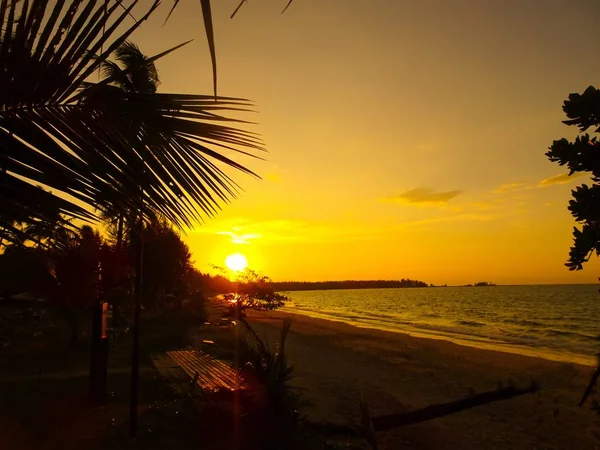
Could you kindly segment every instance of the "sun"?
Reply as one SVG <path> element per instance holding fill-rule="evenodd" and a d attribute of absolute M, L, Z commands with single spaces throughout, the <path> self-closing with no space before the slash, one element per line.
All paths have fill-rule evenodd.
<path fill-rule="evenodd" d="M 245 256 L 239 253 L 229 255 L 225 260 L 225 265 L 231 270 L 235 272 L 243 271 L 248 266 L 248 262 Z"/>

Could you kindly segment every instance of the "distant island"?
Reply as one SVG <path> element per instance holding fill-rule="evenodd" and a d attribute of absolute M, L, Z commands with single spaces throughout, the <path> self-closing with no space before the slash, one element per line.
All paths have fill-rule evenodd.
<path fill-rule="evenodd" d="M 488 282 L 482 281 L 484 282 L 478 282 L 474 284 L 470 284 L 463 286 L 466 287 L 475 287 L 496 286 L 496 284 Z"/>
<path fill-rule="evenodd" d="M 358 289 L 393 288 L 403 288 L 426 287 L 431 287 L 427 283 L 417 280 L 401 279 L 399 280 L 358 280 L 326 281 L 316 282 L 298 281 L 270 282 L 273 289 L 280 292 L 284 291 L 325 290 Z"/>

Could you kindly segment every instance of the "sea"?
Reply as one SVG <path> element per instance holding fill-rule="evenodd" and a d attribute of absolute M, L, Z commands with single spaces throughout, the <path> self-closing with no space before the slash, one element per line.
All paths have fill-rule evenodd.
<path fill-rule="evenodd" d="M 521 354 L 559 361 L 595 366 L 600 348 L 600 285 L 524 285 L 520 286 L 458 287 L 300 291 L 284 293 L 292 299 L 283 309 L 289 312 L 348 323 L 356 326 L 404 333 L 419 337 L 449 340 L 462 345 Z"/>

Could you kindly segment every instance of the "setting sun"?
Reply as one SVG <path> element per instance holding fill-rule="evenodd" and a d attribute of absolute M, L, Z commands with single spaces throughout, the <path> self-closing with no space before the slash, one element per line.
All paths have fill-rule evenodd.
<path fill-rule="evenodd" d="M 230 270 L 235 271 L 242 271 L 249 265 L 245 256 L 239 253 L 235 253 L 228 256 L 225 261 L 226 265 Z"/>

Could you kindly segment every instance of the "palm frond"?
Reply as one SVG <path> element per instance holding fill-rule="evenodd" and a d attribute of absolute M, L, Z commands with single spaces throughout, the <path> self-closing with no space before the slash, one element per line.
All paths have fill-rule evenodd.
<path fill-rule="evenodd" d="M 211 6 L 210 0 L 200 0 L 203 18 L 205 32 L 211 58 L 213 74 L 214 94 L 216 98 L 217 95 L 217 72 L 216 49 L 213 25 Z M 179 4 L 180 0 L 174 0 L 173 4 L 164 22 L 165 25 Z M 232 20 L 240 9 L 242 5 L 247 1 L 245 0 L 241 0 L 238 5 L 230 16 Z M 280 14 L 283 14 L 291 5 L 294 0 L 288 0 L 288 2 Z"/>
<path fill-rule="evenodd" d="M 28 220 L 52 220 L 52 211 L 44 206 L 48 202 L 58 205 L 62 214 L 89 220 L 95 217 L 89 210 L 100 210 L 108 204 L 122 211 L 138 210 L 144 205 L 157 211 L 177 226 L 190 225 L 219 210 L 221 204 L 235 198 L 240 188 L 223 169 L 228 168 L 257 176 L 222 151 L 255 156 L 264 149 L 258 135 L 225 124 L 246 124 L 228 115 L 252 109 L 253 104 L 243 99 L 197 95 L 160 94 L 136 85 L 134 70 L 109 62 L 107 58 L 115 52 L 122 63 L 129 63 L 150 73 L 150 83 L 159 81 L 153 62 L 178 48 L 171 49 L 146 59 L 135 46 L 127 43 L 128 38 L 156 9 L 159 1 L 154 1 L 137 22 L 123 31 L 123 22 L 139 2 L 135 0 L 125 7 L 122 0 L 117 0 L 105 10 L 104 3 L 93 0 L 75 0 L 67 8 L 65 0 L 57 0 L 52 8 L 45 0 L 17 3 L 0 0 L 0 19 L 4 25 L 0 34 L 0 198 L 7 199 L 0 208 L 0 226 L 9 228 L 16 218 L 26 216 Z M 26 198 L 10 196 L 22 185 L 32 188 L 39 185 L 57 194 L 36 192 L 33 202 L 22 208 Z M 109 77 L 98 83 L 90 83 L 85 80 L 100 67 Z M 121 89 L 111 84 L 124 84 L 127 78 L 133 90 Z"/>

